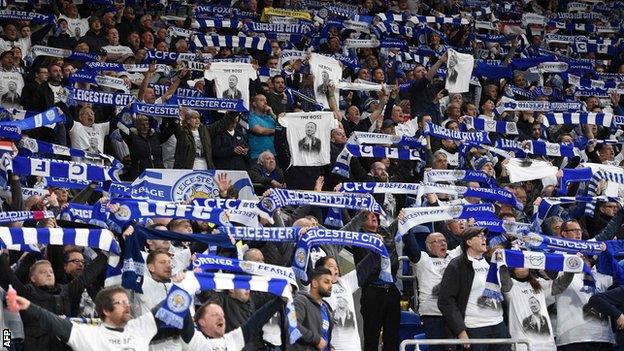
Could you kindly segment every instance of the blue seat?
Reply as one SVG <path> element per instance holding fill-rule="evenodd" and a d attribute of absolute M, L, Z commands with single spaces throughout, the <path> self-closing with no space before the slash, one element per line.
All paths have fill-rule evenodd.
<path fill-rule="evenodd" d="M 422 325 L 421 320 L 419 315 L 415 313 L 407 311 L 402 311 L 401 316 L 399 334 L 400 341 L 407 339 L 411 339 L 414 335 L 418 334 L 423 333 L 424 330 Z"/>

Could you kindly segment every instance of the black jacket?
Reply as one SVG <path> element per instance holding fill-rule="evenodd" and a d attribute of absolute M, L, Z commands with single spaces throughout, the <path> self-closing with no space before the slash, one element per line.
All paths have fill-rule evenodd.
<path fill-rule="evenodd" d="M 124 133 L 120 128 L 121 136 L 128 146 L 131 160 L 131 165 L 129 171 L 131 179 L 135 178 L 143 172 L 147 168 L 164 168 L 161 144 L 169 138 L 172 134 L 165 131 L 162 133 L 155 132 L 151 129 L 148 136 L 145 137 L 138 134 L 135 128 L 131 128 L 129 134 Z"/>
<path fill-rule="evenodd" d="M 10 283 L 20 295 L 41 307 L 57 315 L 76 316 L 82 294 L 86 286 L 92 282 L 107 265 L 107 256 L 101 252 L 96 259 L 87 267 L 82 275 L 75 278 L 68 284 L 57 284 L 50 288 L 44 288 L 22 283 L 11 269 L 6 255 L 0 255 L 0 285 L 3 289 L 7 290 Z M 56 337 L 40 327 L 37 320 L 22 312 L 21 314 L 25 332 L 24 351 L 53 351 L 69 349 L 65 344 L 59 341 Z"/>
<path fill-rule="evenodd" d="M 239 124 L 234 130 L 234 135 L 232 135 L 226 130 L 219 133 L 215 134 L 212 141 L 213 145 L 213 158 L 216 168 L 222 170 L 238 170 L 247 171 L 249 167 L 249 157 L 246 155 L 239 155 L 234 152 L 235 147 L 238 146 L 248 148 L 248 140 L 245 132 Z"/>

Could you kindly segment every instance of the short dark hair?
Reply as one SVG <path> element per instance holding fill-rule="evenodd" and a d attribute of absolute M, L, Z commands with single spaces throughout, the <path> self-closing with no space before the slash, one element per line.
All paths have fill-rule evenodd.
<path fill-rule="evenodd" d="M 270 79 L 273 84 L 275 83 L 275 80 L 279 78 L 283 79 L 285 78 L 280 75 L 276 75 L 270 78 Z"/>
<path fill-rule="evenodd" d="M 118 285 L 114 285 L 103 289 L 96 295 L 94 303 L 96 311 L 100 317 L 100 318 L 104 319 L 104 311 L 111 311 L 114 309 L 113 300 L 112 296 L 117 293 L 122 293 L 127 296 L 126 290 L 122 287 Z"/>
<path fill-rule="evenodd" d="M 310 281 L 315 280 L 319 278 L 324 275 L 332 275 L 331 271 L 328 269 L 324 267 L 315 267 L 310 274 Z"/>
<path fill-rule="evenodd" d="M 72 248 L 64 252 L 64 256 L 63 259 L 65 263 L 67 263 L 72 253 L 78 253 L 82 255 L 84 259 L 84 255 L 82 251 L 83 250 L 81 250 L 77 248 Z"/>
<path fill-rule="evenodd" d="M 332 256 L 326 256 L 319 258 L 316 262 L 314 267 L 315 269 L 324 268 L 325 270 L 325 265 L 329 259 L 334 259 L 337 263 L 337 260 Z"/>
<path fill-rule="evenodd" d="M 564 221 L 561 225 L 561 231 L 567 230 L 567 228 L 570 223 L 574 223 L 578 224 L 581 229 L 583 228 L 579 221 L 575 219 L 571 219 Z"/>
<path fill-rule="evenodd" d="M 150 264 L 154 262 L 159 254 L 163 254 L 169 256 L 169 252 L 163 249 L 158 249 L 156 250 L 150 251 L 146 259 L 146 264 Z"/>
<path fill-rule="evenodd" d="M 208 300 L 197 309 L 193 318 L 195 323 L 195 324 L 199 324 L 199 321 L 203 316 L 208 306 L 212 304 L 222 307 L 220 303 L 219 303 L 215 300 Z"/>

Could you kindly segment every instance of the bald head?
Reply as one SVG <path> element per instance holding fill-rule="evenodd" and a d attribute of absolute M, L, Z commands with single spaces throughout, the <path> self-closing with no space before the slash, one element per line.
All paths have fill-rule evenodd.
<path fill-rule="evenodd" d="M 428 235 L 426 239 L 426 246 L 429 253 L 435 257 L 442 258 L 446 257 L 448 248 L 446 239 L 443 233 L 435 232 Z"/>

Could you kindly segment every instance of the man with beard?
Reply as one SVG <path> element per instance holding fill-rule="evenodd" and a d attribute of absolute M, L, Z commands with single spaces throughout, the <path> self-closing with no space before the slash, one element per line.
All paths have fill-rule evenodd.
<path fill-rule="evenodd" d="M 162 322 L 154 317 L 160 306 L 156 306 L 152 311 L 132 320 L 129 298 L 125 290 L 120 286 L 113 286 L 100 291 L 96 297 L 96 310 L 101 317 L 103 323 L 98 326 L 82 324 L 74 324 L 67 319 L 58 316 L 42 308 L 20 296 L 15 299 L 22 315 L 37 322 L 40 328 L 53 338 L 55 336 L 75 350 L 147 350 L 150 342 L 158 332 Z M 191 339 L 186 337 L 192 335 L 193 329 L 192 319 L 187 312 L 184 323 L 182 336 L 187 343 Z M 167 329 L 171 332 L 176 333 L 175 329 Z"/>
<path fill-rule="evenodd" d="M 301 338 L 293 346 L 293 350 L 300 351 L 308 350 L 312 351 L 323 350 L 330 350 L 331 334 L 333 325 L 331 308 L 328 303 L 323 300 L 323 298 L 330 297 L 332 292 L 332 274 L 330 270 L 323 267 L 319 267 L 314 269 L 310 275 L 310 288 L 309 293 L 302 292 L 296 296 L 294 301 L 297 317 L 298 327 L 302 334 Z"/>

